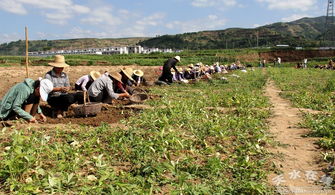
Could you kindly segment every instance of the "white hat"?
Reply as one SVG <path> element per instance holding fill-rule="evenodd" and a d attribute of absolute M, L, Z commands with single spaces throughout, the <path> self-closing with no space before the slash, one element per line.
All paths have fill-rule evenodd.
<path fill-rule="evenodd" d="M 181 59 L 180 56 L 175 56 L 174 58 L 175 58 L 179 63 Z"/>
<path fill-rule="evenodd" d="M 134 70 L 133 74 L 139 77 L 142 77 L 144 75 L 143 71 L 139 70 Z"/>
<path fill-rule="evenodd" d="M 48 95 L 53 89 L 53 84 L 50 80 L 46 79 L 42 79 L 40 82 L 40 88 L 39 90 L 41 98 L 43 101 L 47 101 L 48 97 Z"/>
<path fill-rule="evenodd" d="M 50 65 L 57 68 L 64 68 L 69 66 L 69 65 L 65 63 L 65 59 L 63 55 L 56 55 L 55 54 L 54 59 L 55 57 L 54 62 L 47 63 Z"/>

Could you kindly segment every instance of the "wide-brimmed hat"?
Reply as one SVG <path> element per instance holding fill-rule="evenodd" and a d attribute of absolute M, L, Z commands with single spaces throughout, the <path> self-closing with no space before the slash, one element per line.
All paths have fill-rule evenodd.
<path fill-rule="evenodd" d="M 142 77 L 144 75 L 143 71 L 139 70 L 135 70 L 134 69 L 133 74 L 139 77 Z"/>
<path fill-rule="evenodd" d="M 65 59 L 63 55 L 55 55 L 54 58 L 54 62 L 47 63 L 50 64 L 48 65 L 59 68 L 64 68 L 69 66 L 69 65 L 65 63 Z"/>
<path fill-rule="evenodd" d="M 132 79 L 133 69 L 128 67 L 126 68 L 121 68 L 121 72 L 123 72 L 128 78 L 129 79 L 132 81 L 134 81 L 133 77 Z"/>
<path fill-rule="evenodd" d="M 93 80 L 95 80 L 101 76 L 100 72 L 96 71 L 91 71 L 89 75 L 90 75 Z"/>
<path fill-rule="evenodd" d="M 42 79 L 40 82 L 40 86 L 39 90 L 41 98 L 43 101 L 47 101 L 48 97 L 48 95 L 53 89 L 53 84 L 50 80 L 46 79 Z"/>
<path fill-rule="evenodd" d="M 116 72 L 111 72 L 113 73 L 109 73 L 109 76 L 122 83 L 123 83 L 122 80 L 122 75 L 121 74 Z"/>
<path fill-rule="evenodd" d="M 175 58 L 179 63 L 181 59 L 180 56 L 175 56 L 174 58 Z"/>

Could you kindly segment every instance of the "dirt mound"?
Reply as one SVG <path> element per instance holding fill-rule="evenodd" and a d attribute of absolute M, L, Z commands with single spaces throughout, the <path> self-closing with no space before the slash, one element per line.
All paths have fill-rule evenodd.
<path fill-rule="evenodd" d="M 283 63 L 284 62 L 292 62 L 301 61 L 305 58 L 311 59 L 312 58 L 323 57 L 327 57 L 331 58 L 331 57 L 335 56 L 335 50 L 281 50 L 279 51 L 275 51 L 265 52 L 259 53 L 259 55 L 260 59 L 264 59 L 268 61 L 269 62 L 271 62 L 274 58 L 281 57 Z"/>
<path fill-rule="evenodd" d="M 61 123 L 66 124 L 72 123 L 70 124 L 78 124 L 83 125 L 98 126 L 102 124 L 102 123 L 106 123 L 110 124 L 112 123 L 116 123 L 123 119 L 129 118 L 131 116 L 136 113 L 136 111 L 119 109 L 115 108 L 109 108 L 111 109 L 101 111 L 99 114 L 93 117 L 75 117 L 75 115 L 74 114 L 70 112 L 66 117 L 61 119 L 53 118 L 48 117 L 48 123 L 51 124 L 57 124 Z"/>

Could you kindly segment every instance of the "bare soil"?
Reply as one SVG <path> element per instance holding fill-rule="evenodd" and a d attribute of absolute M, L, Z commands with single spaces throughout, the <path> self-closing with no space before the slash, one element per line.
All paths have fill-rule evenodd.
<path fill-rule="evenodd" d="M 45 125 L 52 124 L 75 124 L 84 125 L 99 126 L 102 122 L 112 124 L 117 123 L 121 120 L 129 117 L 136 113 L 142 109 L 137 109 L 135 105 L 132 109 L 127 108 L 123 109 L 121 105 L 128 105 L 130 104 L 129 100 L 116 100 L 111 104 L 115 106 L 104 106 L 101 113 L 95 116 L 86 118 L 84 117 L 79 118 L 75 117 L 73 112 L 70 108 L 66 117 L 61 119 L 52 118 L 50 107 L 42 103 L 42 108 L 44 113 L 48 119 Z M 0 79 L 1 77 L 0 86 L 0 100 L 10 88 L 16 84 L 23 81 L 26 75 L 24 66 L 14 66 L 10 67 L 0 67 Z M 77 79 L 93 70 L 99 71 L 101 73 L 107 71 L 111 72 L 115 71 L 119 71 L 122 66 L 71 66 L 63 70 L 68 74 L 70 81 L 72 87 Z M 126 66 L 134 69 L 138 69 L 142 70 L 147 81 L 156 81 L 159 75 L 158 67 L 148 66 Z M 29 78 L 36 79 L 39 77 L 44 77 L 45 73 L 53 68 L 49 66 L 29 66 Z M 141 89 L 148 91 L 148 87 L 141 87 Z"/>
<path fill-rule="evenodd" d="M 271 80 L 267 85 L 265 94 L 269 97 L 271 102 L 273 105 L 273 117 L 269 119 L 270 125 L 270 131 L 273 135 L 275 140 L 279 146 L 270 148 L 270 151 L 275 154 L 275 158 L 273 160 L 275 167 L 279 169 L 280 173 L 276 174 L 274 173 L 269 176 L 269 182 L 277 188 L 277 190 L 284 189 L 281 194 L 335 194 L 335 191 L 331 190 L 324 190 L 322 185 L 317 184 L 321 178 L 325 174 L 322 169 L 324 166 L 321 161 L 321 151 L 315 143 L 318 139 L 304 136 L 310 133 L 308 129 L 299 128 L 298 124 L 302 119 L 301 114 L 298 108 L 293 108 L 290 102 L 284 99 L 279 96 L 280 90 L 279 91 Z"/>

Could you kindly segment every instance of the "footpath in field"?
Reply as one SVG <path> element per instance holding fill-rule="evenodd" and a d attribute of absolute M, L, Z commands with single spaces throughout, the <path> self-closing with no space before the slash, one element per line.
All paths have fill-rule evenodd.
<path fill-rule="evenodd" d="M 299 115 L 300 112 L 298 108 L 293 108 L 289 101 L 284 99 L 279 96 L 280 90 L 275 86 L 273 81 L 269 81 L 266 88 L 266 96 L 268 96 L 273 106 L 273 117 L 269 118 L 270 126 L 270 132 L 273 134 L 275 142 L 278 142 L 278 146 L 269 150 L 277 155 L 273 162 L 280 171 L 278 174 L 271 174 L 269 177 L 269 182 L 276 187 L 278 192 L 282 194 L 335 194 L 335 192 L 326 188 L 332 182 L 331 178 L 326 176 L 322 171 L 319 161 L 321 152 L 317 150 L 317 145 L 313 144 L 316 142 L 316 138 L 302 137 L 307 134 L 309 130 L 300 128 L 299 129 L 298 124 L 302 119 Z"/>

